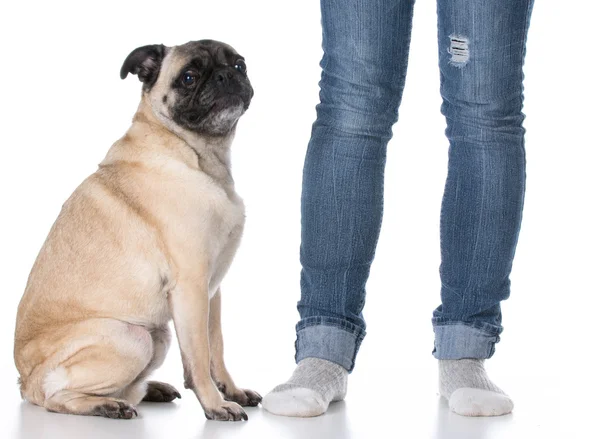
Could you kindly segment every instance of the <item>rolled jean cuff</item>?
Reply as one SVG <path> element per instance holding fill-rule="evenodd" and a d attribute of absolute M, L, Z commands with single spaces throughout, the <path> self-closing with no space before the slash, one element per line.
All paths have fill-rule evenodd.
<path fill-rule="evenodd" d="M 340 365 L 350 372 L 353 370 L 357 353 L 361 343 L 366 334 L 364 329 L 345 320 L 332 317 L 310 317 L 300 321 L 296 327 L 297 336 L 296 343 L 296 363 L 306 358 L 313 357 L 330 361 Z"/>
<path fill-rule="evenodd" d="M 499 334 L 495 334 L 463 323 L 447 323 L 439 325 L 434 325 L 434 331 L 435 337 L 433 354 L 436 359 L 445 360 L 469 358 L 484 359 L 490 358 L 495 353 L 495 345 L 500 339 Z"/>

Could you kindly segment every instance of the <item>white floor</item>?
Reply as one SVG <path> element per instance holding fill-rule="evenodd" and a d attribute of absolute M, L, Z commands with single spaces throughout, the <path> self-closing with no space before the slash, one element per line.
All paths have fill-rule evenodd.
<path fill-rule="evenodd" d="M 241 423 L 227 423 L 206 421 L 198 403 L 190 391 L 183 392 L 183 399 L 169 404 L 142 403 L 139 408 L 140 417 L 131 421 L 55 414 L 47 412 L 43 409 L 18 400 L 17 392 L 9 391 L 9 401 L 4 400 L 2 437 L 27 439 L 38 438 L 52 439 L 79 438 L 145 438 L 270 438 L 313 439 L 322 438 L 341 439 L 402 437 L 407 438 L 451 438 L 462 439 L 596 437 L 589 429 L 587 435 L 578 418 L 567 418 L 558 398 L 561 393 L 556 387 L 547 387 L 546 382 L 558 382 L 557 377 L 547 376 L 505 376 L 503 381 L 510 382 L 511 393 L 517 403 L 513 414 L 496 418 L 464 418 L 450 413 L 446 403 L 437 397 L 434 384 L 430 378 L 435 374 L 435 363 L 430 361 L 432 367 L 427 366 L 419 370 L 401 369 L 399 376 L 390 369 L 369 365 L 351 377 L 349 393 L 346 401 L 334 404 L 326 415 L 310 419 L 283 418 L 271 415 L 260 408 L 248 409 L 249 421 Z M 387 382 L 385 378 L 391 374 L 398 377 Z"/>

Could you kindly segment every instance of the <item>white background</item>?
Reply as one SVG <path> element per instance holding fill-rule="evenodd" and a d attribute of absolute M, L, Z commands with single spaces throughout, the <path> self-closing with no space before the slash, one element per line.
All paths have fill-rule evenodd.
<path fill-rule="evenodd" d="M 319 420 L 287 420 L 252 409 L 249 423 L 230 425 L 205 421 L 199 405 L 189 390 L 177 404 L 141 407 L 142 418 L 128 422 L 50 414 L 20 401 L 12 353 L 15 312 L 33 261 L 64 201 L 85 177 L 94 171 L 111 144 L 125 132 L 136 109 L 142 87 L 135 77 L 119 80 L 119 68 L 130 51 L 141 45 L 160 43 L 174 45 L 206 37 L 226 41 L 245 56 L 256 97 L 240 123 L 233 153 L 234 178 L 247 207 L 247 225 L 242 245 L 224 285 L 224 331 L 228 366 L 238 383 L 265 393 L 292 373 L 299 287 L 300 185 L 304 154 L 317 104 L 321 32 L 318 2 L 285 2 L 272 0 L 199 1 L 3 2 L 0 8 L 1 64 L 0 73 L 0 186 L 1 194 L 0 237 L 1 303 L 0 308 L 0 380 L 3 437 L 307 437 L 462 437 L 592 437 L 591 420 L 598 407 L 597 334 L 600 260 L 599 163 L 600 98 L 597 21 L 600 8 L 592 1 L 539 0 L 533 10 L 525 72 L 528 178 L 524 219 L 513 272 L 512 298 L 503 307 L 505 332 L 487 369 L 516 402 L 514 415 L 494 420 L 466 420 L 449 414 L 436 395 L 436 365 L 430 354 L 432 347 L 431 312 L 439 303 L 439 213 L 448 150 L 440 108 L 435 1 L 417 1 L 407 81 L 400 116 L 388 149 L 385 216 L 364 310 L 369 330 L 349 385 L 348 399 Z M 176 342 L 156 377 L 182 388 L 182 372 Z"/>

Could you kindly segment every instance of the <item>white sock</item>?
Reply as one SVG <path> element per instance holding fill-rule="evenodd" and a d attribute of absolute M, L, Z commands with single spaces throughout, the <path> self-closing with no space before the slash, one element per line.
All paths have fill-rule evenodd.
<path fill-rule="evenodd" d="M 497 416 L 506 414 L 511 412 L 513 408 L 513 401 L 489 379 L 484 367 L 484 359 L 461 359 L 459 360 L 439 360 L 439 383 L 441 395 L 447 399 L 451 410 L 456 413 L 465 416 Z"/>
<path fill-rule="evenodd" d="M 326 360 L 310 357 L 299 362 L 291 378 L 286 382 L 276 387 L 262 399 L 262 407 L 273 414 L 285 416 L 308 417 L 318 416 L 325 413 L 331 401 L 340 401 L 346 396 L 348 372 L 342 366 Z"/>

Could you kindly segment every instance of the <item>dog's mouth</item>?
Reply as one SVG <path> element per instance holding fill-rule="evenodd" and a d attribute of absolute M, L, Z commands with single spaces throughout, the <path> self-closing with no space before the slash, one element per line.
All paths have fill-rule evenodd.
<path fill-rule="evenodd" d="M 244 107 L 244 111 L 248 109 L 250 101 L 250 99 L 236 93 L 224 93 L 221 97 L 217 99 L 213 105 L 213 109 L 220 110 L 227 109 L 241 105 Z"/>
<path fill-rule="evenodd" d="M 175 106 L 172 110 L 173 116 L 173 120 L 185 128 L 192 131 L 209 135 L 223 135 L 229 132 L 235 125 L 239 118 L 245 113 L 249 106 L 254 91 L 249 87 L 237 87 L 232 89 L 213 90 L 212 96 L 200 96 L 199 102 L 188 102 L 186 106 L 184 101 L 181 106 Z"/>
<path fill-rule="evenodd" d="M 235 94 L 226 94 L 214 100 L 210 107 L 206 107 L 201 111 L 187 113 L 183 119 L 188 129 L 206 132 L 206 134 L 222 134 L 228 131 L 244 113 L 248 107 L 248 102 L 244 100 L 242 96 Z"/>

